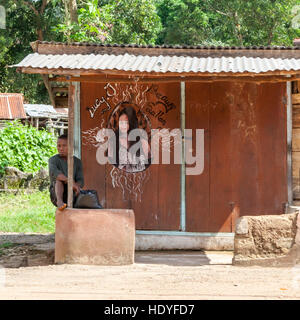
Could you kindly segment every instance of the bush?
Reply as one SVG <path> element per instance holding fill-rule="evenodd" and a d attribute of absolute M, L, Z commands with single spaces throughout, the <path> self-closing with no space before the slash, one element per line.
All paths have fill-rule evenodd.
<path fill-rule="evenodd" d="M 4 128 L 0 132 L 0 174 L 3 173 L 6 166 L 13 166 L 24 172 L 36 172 L 42 167 L 48 167 L 48 159 L 56 153 L 56 139 L 54 135 L 44 130 L 38 130 L 31 126 L 23 125 L 20 121 L 16 120 L 14 121 L 7 121 Z"/>

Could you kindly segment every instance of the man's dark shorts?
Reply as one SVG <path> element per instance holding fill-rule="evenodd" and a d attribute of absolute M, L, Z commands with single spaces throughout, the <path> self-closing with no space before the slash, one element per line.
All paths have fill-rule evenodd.
<path fill-rule="evenodd" d="M 54 185 L 51 185 L 49 189 L 50 193 L 50 199 L 53 204 L 53 205 L 57 207 L 57 199 L 56 197 Z M 68 185 L 66 184 L 64 184 L 63 201 L 65 203 L 67 203 L 68 199 Z M 74 191 L 73 194 L 73 203 L 75 203 L 76 197 Z"/>

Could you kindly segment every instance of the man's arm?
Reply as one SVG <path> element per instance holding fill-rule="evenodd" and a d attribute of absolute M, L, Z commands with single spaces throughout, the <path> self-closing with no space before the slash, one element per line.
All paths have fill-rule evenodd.
<path fill-rule="evenodd" d="M 68 178 L 62 173 L 59 173 L 56 178 L 56 180 L 63 181 L 61 182 L 67 183 L 68 182 Z"/>
<path fill-rule="evenodd" d="M 68 179 L 67 178 L 58 167 L 58 164 L 56 160 L 55 162 L 55 158 L 50 158 L 48 162 L 49 172 L 49 176 L 53 178 L 53 180 L 59 180 L 64 182 Z"/>
<path fill-rule="evenodd" d="M 59 168 L 58 169 L 57 163 L 55 160 L 50 158 L 48 162 L 49 166 L 49 174 L 54 180 L 58 180 L 63 182 L 63 183 L 67 184 L 68 180 L 67 176 L 65 176 Z M 74 180 L 73 182 L 73 190 L 78 194 L 80 190 L 80 186 Z"/>

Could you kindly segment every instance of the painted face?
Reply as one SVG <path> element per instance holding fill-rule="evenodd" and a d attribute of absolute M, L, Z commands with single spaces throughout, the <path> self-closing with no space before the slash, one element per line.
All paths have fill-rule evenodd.
<path fill-rule="evenodd" d="M 57 142 L 57 148 L 58 152 L 61 157 L 67 157 L 68 153 L 68 143 L 67 139 L 58 139 Z"/>
<path fill-rule="evenodd" d="M 119 130 L 123 133 L 127 132 L 129 129 L 129 123 L 128 118 L 126 114 L 124 114 L 120 116 L 119 121 Z"/>

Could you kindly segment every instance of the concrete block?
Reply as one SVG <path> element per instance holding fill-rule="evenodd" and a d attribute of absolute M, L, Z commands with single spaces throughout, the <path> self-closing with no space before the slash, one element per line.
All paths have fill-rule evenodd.
<path fill-rule="evenodd" d="M 255 244 L 252 238 L 240 238 L 242 239 L 235 238 L 235 240 L 234 245 L 236 254 L 242 253 L 246 255 L 255 253 L 256 251 L 256 250 Z"/>
<path fill-rule="evenodd" d="M 135 220 L 133 210 L 121 209 L 71 209 L 67 208 L 63 211 L 56 210 L 55 254 L 55 263 L 83 264 L 106 265 L 124 265 L 134 263 L 135 237 Z"/>
<path fill-rule="evenodd" d="M 248 266 L 252 265 L 271 266 L 289 266 L 294 265 L 300 262 L 300 247 L 298 243 L 300 235 L 299 227 L 300 223 L 298 211 L 288 214 L 279 215 L 245 216 L 242 218 L 237 226 L 240 232 L 236 232 L 234 242 L 234 252 L 233 265 L 243 265 Z M 248 230 L 247 236 L 244 235 L 247 228 Z M 242 223 L 244 218 L 248 223 Z"/>
<path fill-rule="evenodd" d="M 158 250 L 203 250 L 232 251 L 234 248 L 234 234 L 222 235 L 201 235 L 199 232 L 199 235 L 183 236 L 185 235 L 172 235 L 136 234 L 136 244 L 135 248 L 137 251 Z"/>
<path fill-rule="evenodd" d="M 276 241 L 276 245 L 278 248 L 287 249 L 291 249 L 294 243 L 294 239 L 292 238 L 281 238 Z"/>
<path fill-rule="evenodd" d="M 300 246 L 300 214 L 298 214 L 297 219 L 297 231 L 295 239 L 296 244 L 299 246 Z"/>
<path fill-rule="evenodd" d="M 248 226 L 248 222 L 247 218 L 243 217 L 242 217 L 238 219 L 237 218 L 236 225 L 236 233 L 241 235 L 244 234 L 248 234 L 249 229 Z"/>

